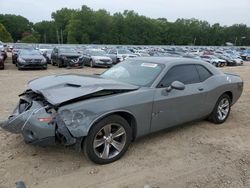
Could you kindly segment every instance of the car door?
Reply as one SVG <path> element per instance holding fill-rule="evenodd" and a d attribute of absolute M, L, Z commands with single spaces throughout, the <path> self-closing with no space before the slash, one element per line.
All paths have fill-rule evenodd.
<path fill-rule="evenodd" d="M 157 131 L 166 128 L 181 124 L 187 122 L 201 118 L 205 114 L 205 110 L 203 108 L 203 102 L 206 98 L 206 93 L 204 89 L 203 83 L 201 83 L 197 69 L 194 64 L 187 64 L 183 65 L 177 65 L 170 68 L 156 89 L 154 100 L 152 116 L 151 127 L 151 132 Z M 184 90 L 171 89 L 171 91 L 167 91 L 167 88 L 175 81 L 179 81 L 186 85 L 185 86 Z"/>

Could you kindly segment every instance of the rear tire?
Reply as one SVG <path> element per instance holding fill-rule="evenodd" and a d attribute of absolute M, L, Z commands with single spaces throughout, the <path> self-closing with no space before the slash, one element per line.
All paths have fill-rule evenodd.
<path fill-rule="evenodd" d="M 116 115 L 112 115 L 103 119 L 99 122 L 94 125 L 89 132 L 88 136 L 85 139 L 83 143 L 83 149 L 84 153 L 87 158 L 95 163 L 100 164 L 107 164 L 115 161 L 121 158 L 127 150 L 131 142 L 132 138 L 132 132 L 131 128 L 126 120 L 120 116 Z"/>
<path fill-rule="evenodd" d="M 212 113 L 211 114 L 208 119 L 212 122 L 216 124 L 220 124 L 224 123 L 227 119 L 230 113 L 231 109 L 231 99 L 227 94 L 223 94 L 218 100 L 214 108 Z"/>

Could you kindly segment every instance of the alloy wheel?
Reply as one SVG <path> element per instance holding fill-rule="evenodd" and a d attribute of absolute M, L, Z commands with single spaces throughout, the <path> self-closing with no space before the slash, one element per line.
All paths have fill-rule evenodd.
<path fill-rule="evenodd" d="M 226 118 L 227 118 L 230 108 L 230 103 L 227 98 L 223 98 L 220 102 L 218 106 L 217 113 L 217 115 L 218 119 L 222 121 Z"/>
<path fill-rule="evenodd" d="M 93 144 L 93 148 L 95 153 L 99 158 L 104 159 L 111 159 L 118 155 L 123 149 L 126 143 L 126 132 L 122 125 L 116 124 L 106 124 L 95 136 L 95 138 Z"/>

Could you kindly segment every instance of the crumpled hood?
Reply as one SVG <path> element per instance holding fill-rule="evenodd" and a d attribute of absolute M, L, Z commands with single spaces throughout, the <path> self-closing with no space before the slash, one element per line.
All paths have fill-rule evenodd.
<path fill-rule="evenodd" d="M 86 97 L 92 94 L 102 91 L 130 91 L 138 89 L 140 87 L 132 85 L 103 78 L 95 76 L 86 76 L 74 74 L 69 74 L 65 75 L 54 75 L 42 77 L 31 81 L 28 84 L 30 89 L 37 93 L 42 94 L 49 103 L 53 105 L 58 106 L 63 103 L 84 97 Z"/>

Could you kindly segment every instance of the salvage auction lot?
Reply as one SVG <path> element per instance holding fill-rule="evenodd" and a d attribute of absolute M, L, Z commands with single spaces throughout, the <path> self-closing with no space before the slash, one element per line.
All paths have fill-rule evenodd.
<path fill-rule="evenodd" d="M 235 187 L 250 187 L 250 89 L 250 63 L 246 62 L 244 66 L 238 67 L 228 67 L 221 69 L 225 72 L 230 72 L 239 74 L 244 79 L 244 91 L 242 96 L 232 109 L 231 114 L 227 122 L 221 125 L 215 125 L 209 122 L 205 121 L 193 123 L 183 126 L 151 135 L 140 139 L 133 143 L 124 157 L 120 160 L 108 165 L 102 166 L 94 164 L 85 159 L 82 153 L 78 153 L 72 149 L 63 147 L 51 147 L 43 148 L 25 144 L 20 135 L 13 135 L 0 129 L 0 187 L 14 187 L 16 181 L 24 181 L 28 187 L 105 187 L 109 188 L 114 187 L 142 187 L 147 184 L 153 187 Z M 19 71 L 10 61 L 6 65 L 6 70 L 0 71 L 0 120 L 5 120 L 14 108 L 18 101 L 18 96 L 25 88 L 28 81 L 37 77 L 46 75 L 68 73 L 88 74 L 101 73 L 106 69 L 94 69 L 90 68 L 78 69 L 60 69 L 56 67 L 49 66 L 47 70 L 37 70 Z"/>

